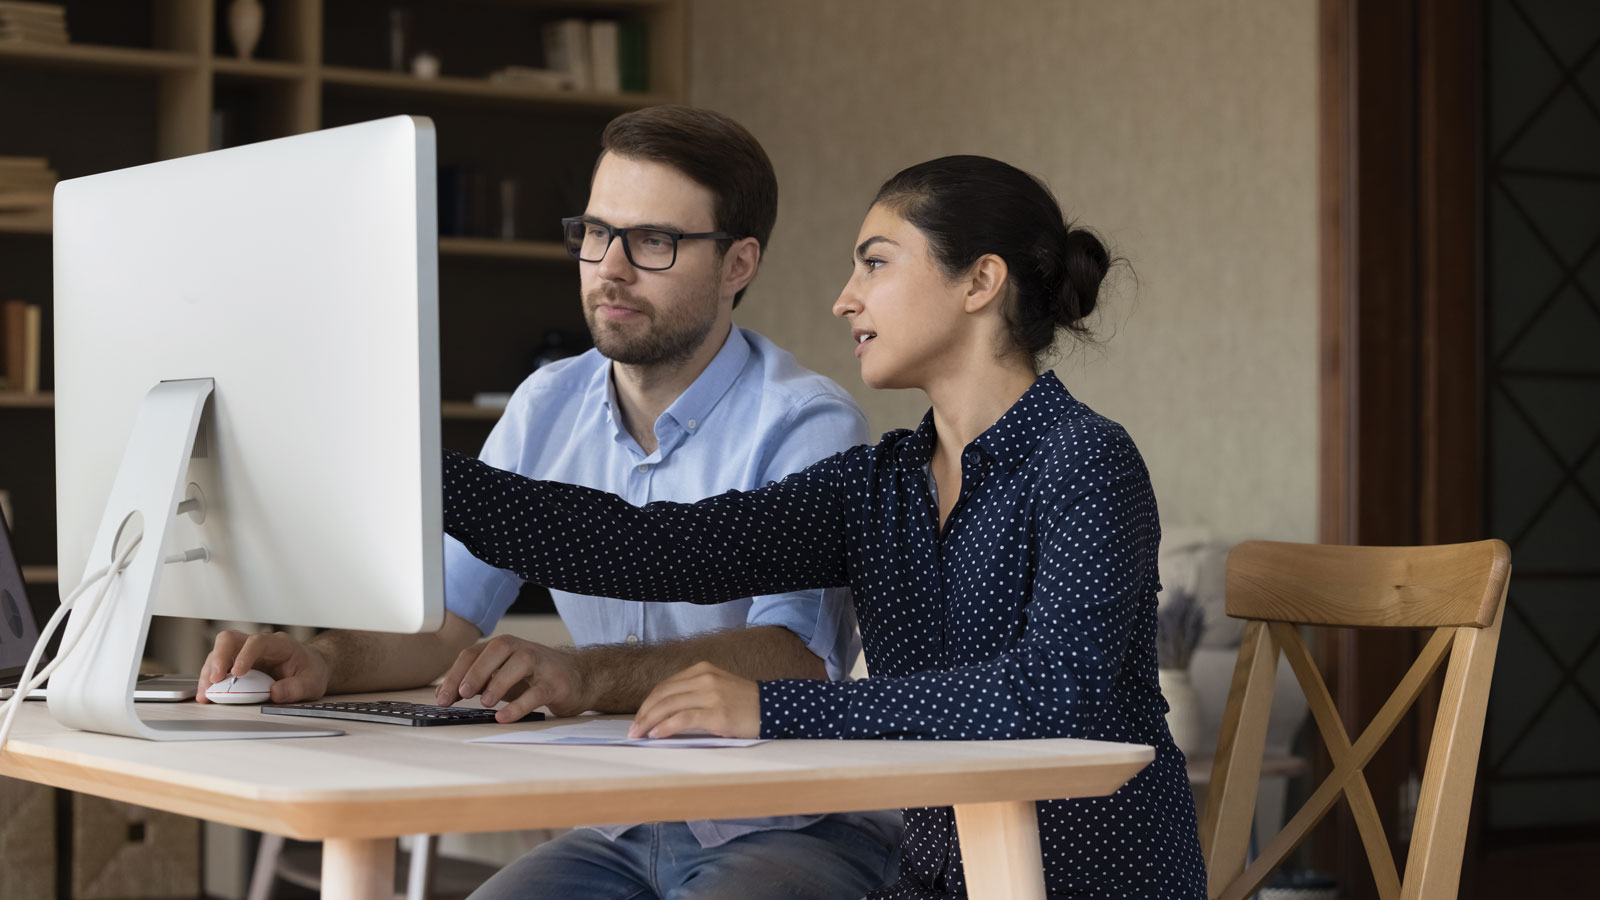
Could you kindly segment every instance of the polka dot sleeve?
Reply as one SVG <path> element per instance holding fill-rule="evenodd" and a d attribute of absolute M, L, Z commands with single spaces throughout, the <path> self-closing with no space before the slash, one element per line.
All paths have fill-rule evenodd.
<path fill-rule="evenodd" d="M 1065 484 L 1052 510 L 1040 519 L 1036 574 L 1026 598 L 993 598 L 996 608 L 1019 607 L 1020 640 L 986 660 L 900 677 L 878 677 L 849 683 L 793 679 L 760 684 L 762 738 L 918 738 L 972 740 L 1089 736 L 1111 705 L 1112 688 L 1121 673 L 1148 576 L 1142 561 L 1158 541 L 1147 512 L 1124 502 L 1147 487 L 1147 477 L 1137 457 L 1122 456 L 1085 461 L 1073 480 L 1088 486 L 1080 496 Z"/>
<path fill-rule="evenodd" d="M 492 467 L 473 457 L 447 450 L 443 460 L 444 529 L 478 558 L 541 586 L 577 593 L 631 600 L 719 603 L 756 595 L 841 586 L 847 583 L 843 506 L 838 485 L 843 453 L 756 491 L 731 491 L 691 504 L 657 502 L 639 508 L 612 494 L 580 486 L 537 480 Z"/>

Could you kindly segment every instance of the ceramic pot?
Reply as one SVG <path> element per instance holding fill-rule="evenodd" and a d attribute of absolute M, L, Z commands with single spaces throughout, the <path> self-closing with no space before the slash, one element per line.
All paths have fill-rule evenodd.
<path fill-rule="evenodd" d="M 1162 668 L 1158 670 L 1159 686 L 1170 707 L 1166 717 L 1175 745 L 1190 759 L 1205 749 L 1198 746 L 1201 736 L 1200 701 L 1187 669 Z"/>

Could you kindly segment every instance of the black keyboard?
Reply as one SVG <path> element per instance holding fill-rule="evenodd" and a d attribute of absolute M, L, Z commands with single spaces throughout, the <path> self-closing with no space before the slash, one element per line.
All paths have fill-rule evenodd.
<path fill-rule="evenodd" d="M 396 701 L 340 701 L 336 702 L 314 702 L 278 705 L 270 704 L 260 707 L 262 714 L 302 716 L 368 721 L 401 725 L 426 726 L 476 724 L 495 724 L 495 710 L 486 708 L 464 708 L 421 704 Z M 545 718 L 543 713 L 533 712 L 516 721 L 524 722 L 539 721 Z"/>

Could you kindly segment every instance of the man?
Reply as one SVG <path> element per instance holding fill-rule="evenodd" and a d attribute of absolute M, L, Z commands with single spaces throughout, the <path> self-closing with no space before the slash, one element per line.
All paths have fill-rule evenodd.
<path fill-rule="evenodd" d="M 867 438 L 865 420 L 845 392 L 759 335 L 732 326 L 732 311 L 755 276 L 776 216 L 776 178 L 761 145 L 737 123 L 708 111 L 666 105 L 625 114 L 607 125 L 585 215 L 564 221 L 568 247 L 580 261 L 583 310 L 597 349 L 539 369 L 519 387 L 480 455 L 487 463 L 528 475 L 609 490 L 638 505 L 657 500 L 691 501 L 732 489 L 754 489 Z M 860 649 L 847 592 L 829 590 L 760 597 L 713 606 L 637 603 L 552 592 L 579 649 L 570 652 L 503 635 L 482 643 L 522 587 L 518 577 L 475 560 L 458 542 L 446 540 L 446 621 L 438 633 L 406 635 L 331 630 L 302 645 L 283 634 L 220 634 L 202 670 L 200 688 L 255 667 L 273 675 L 272 701 L 296 702 L 334 693 L 419 687 L 446 673 L 435 694 L 441 705 L 475 697 L 507 723 L 543 705 L 557 715 L 635 712 L 657 684 L 702 661 L 749 679 L 844 677 Z M 478 892 L 481 897 L 859 897 L 892 879 L 898 812 L 582 828 L 538 848 L 494 877 Z"/>

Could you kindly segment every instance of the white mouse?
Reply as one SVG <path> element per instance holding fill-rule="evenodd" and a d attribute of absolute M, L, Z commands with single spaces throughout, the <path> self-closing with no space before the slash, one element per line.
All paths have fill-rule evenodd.
<path fill-rule="evenodd" d="M 206 691 L 206 697 L 210 702 L 222 704 L 246 704 L 267 702 L 270 698 L 270 688 L 274 680 L 271 676 L 264 672 L 252 669 L 241 676 L 230 676 L 210 686 Z"/>

